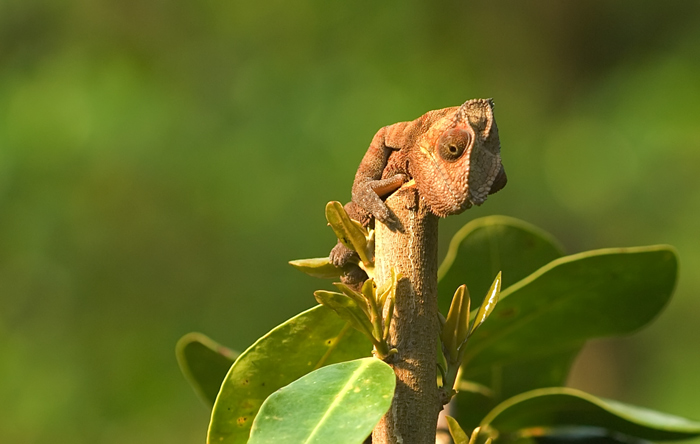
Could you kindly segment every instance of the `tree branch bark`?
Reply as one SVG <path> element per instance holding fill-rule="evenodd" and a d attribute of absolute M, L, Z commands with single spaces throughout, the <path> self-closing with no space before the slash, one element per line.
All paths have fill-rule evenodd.
<path fill-rule="evenodd" d="M 376 227 L 375 270 L 378 285 L 391 278 L 391 267 L 403 275 L 397 286 L 394 314 L 390 330 L 389 344 L 399 351 L 389 363 L 394 369 L 398 380 L 391 408 L 374 430 L 372 437 L 374 444 L 434 444 L 438 415 L 442 407 L 437 385 L 436 365 L 439 328 L 437 316 L 437 254 L 438 218 L 430 212 L 425 202 L 421 199 L 415 186 L 403 187 L 387 199 L 386 204 L 394 213 L 403 227 L 395 232 L 378 222 Z"/>

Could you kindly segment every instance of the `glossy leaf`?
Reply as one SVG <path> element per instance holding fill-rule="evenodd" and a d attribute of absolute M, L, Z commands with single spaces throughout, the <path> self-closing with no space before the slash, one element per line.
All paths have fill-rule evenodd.
<path fill-rule="evenodd" d="M 393 369 L 380 360 L 372 357 L 328 366 L 315 371 L 284 387 L 274 393 L 265 400 L 252 426 L 249 444 L 314 444 L 361 444 L 391 405 L 396 381 Z"/>
<path fill-rule="evenodd" d="M 446 415 L 445 417 L 447 421 L 449 431 L 455 444 L 469 444 L 469 437 L 461 427 L 457 420 L 450 416 Z"/>
<path fill-rule="evenodd" d="M 365 313 L 369 318 L 370 312 L 369 302 L 365 299 L 364 295 L 354 290 L 345 284 L 340 282 L 332 284 L 345 295 L 352 299 Z"/>
<path fill-rule="evenodd" d="M 402 278 L 402 273 L 397 273 L 393 267 L 391 269 L 391 279 L 389 283 L 389 287 L 380 297 L 379 303 L 380 309 L 384 317 L 383 321 L 384 325 L 382 336 L 385 343 L 388 339 L 390 334 L 390 329 L 393 318 L 396 298 L 396 291 L 398 283 L 398 280 Z"/>
<path fill-rule="evenodd" d="M 600 427 L 608 430 L 643 439 L 663 441 L 685 439 L 700 436 L 700 423 L 683 418 L 600 398 L 574 389 L 559 387 L 531 391 L 509 399 L 498 406 L 483 419 L 482 426 L 497 430 L 501 434 L 512 434 L 524 429 L 539 427 L 579 426 Z"/>
<path fill-rule="evenodd" d="M 403 277 L 402 273 L 397 273 L 393 266 L 390 271 L 391 275 L 390 279 L 386 280 L 381 286 L 377 288 L 376 293 L 378 296 L 378 305 L 380 308 L 384 308 L 387 299 L 395 300 L 396 287 L 399 281 Z"/>
<path fill-rule="evenodd" d="M 369 319 L 373 328 L 372 335 L 377 341 L 381 341 L 383 337 L 382 333 L 383 329 L 381 314 L 377 304 L 376 285 L 373 279 L 367 279 L 364 283 L 361 289 L 362 294 L 367 301 L 370 309 L 370 315 Z M 383 347 L 383 354 L 389 351 Z"/>
<path fill-rule="evenodd" d="M 498 302 L 501 288 L 502 277 L 501 272 L 499 272 L 488 291 L 486 296 L 476 314 L 469 334 L 472 334 L 481 326 L 494 310 Z"/>
<path fill-rule="evenodd" d="M 311 276 L 324 279 L 337 279 L 342 275 L 343 270 L 331 264 L 328 257 L 318 258 L 304 259 L 289 261 L 289 264 L 295 268 Z"/>
<path fill-rule="evenodd" d="M 181 338 L 176 345 L 176 356 L 181 370 L 198 395 L 209 407 L 213 406 L 215 400 L 225 376 L 239 354 L 217 343 L 201 333 L 189 333 Z"/>
<path fill-rule="evenodd" d="M 628 334 L 642 327 L 655 317 L 670 298 L 676 278 L 677 260 L 674 251 L 664 246 L 601 250 L 564 257 L 553 262 L 526 279 L 502 291 L 500 301 L 488 321 L 471 338 L 466 349 L 462 378 L 488 386 L 492 391 L 490 396 L 466 392 L 458 393 L 456 401 L 458 405 L 455 416 L 464 427 L 474 427 L 488 411 L 500 402 L 522 392 L 538 388 L 564 385 L 570 366 L 586 341 L 592 338 Z"/>
<path fill-rule="evenodd" d="M 367 336 L 372 338 L 372 325 L 367 315 L 357 303 L 352 298 L 340 293 L 319 290 L 314 293 L 315 299 L 321 304 L 333 310 L 339 316 L 343 319 L 350 322 L 353 327 Z"/>
<path fill-rule="evenodd" d="M 570 368 L 581 348 L 580 345 L 570 349 L 537 356 L 527 360 L 521 360 L 512 364 L 494 365 L 478 373 L 469 371 L 466 379 L 462 379 L 457 386 L 458 392 L 454 400 L 456 404 L 453 414 L 464 428 L 470 430 L 477 427 L 486 414 L 502 401 L 523 392 L 539 388 L 565 385 Z"/>
<path fill-rule="evenodd" d="M 310 372 L 325 365 L 369 356 L 373 346 L 367 339 L 329 309 L 323 306 L 317 306 L 298 315 L 275 328 L 242 353 L 227 374 L 215 403 L 208 433 L 208 444 L 221 444 L 246 443 L 253 420 L 262 403 L 271 393 Z"/>
<path fill-rule="evenodd" d="M 581 346 L 587 339 L 631 333 L 651 321 L 667 303 L 674 289 L 677 271 L 677 259 L 673 250 L 666 246 L 598 250 L 565 257 L 554 261 L 501 293 L 500 301 L 489 319 L 472 337 L 464 361 L 466 379 L 471 374 L 489 370 L 493 365 L 506 365 Z"/>
<path fill-rule="evenodd" d="M 471 298 L 465 285 L 464 287 L 464 292 L 462 304 L 464 304 L 459 314 L 458 324 L 456 333 L 457 347 L 463 347 L 470 333 L 473 329 L 470 323 L 471 305 Z"/>
<path fill-rule="evenodd" d="M 562 255 L 562 249 L 551 235 L 526 222 L 503 216 L 490 216 L 472 221 L 463 227 L 452 239 L 449 250 L 439 270 L 439 304 L 444 311 L 449 303 L 449 297 L 459 285 L 467 283 L 477 304 L 487 293 L 493 277 L 502 270 L 504 289 Z M 535 388 L 563 385 L 571 363 L 583 344 L 567 351 L 566 359 L 561 358 L 555 353 L 532 356 L 526 361 L 521 360 L 512 365 L 506 364 L 495 364 L 478 370 L 470 369 L 466 377 L 470 380 L 494 388 L 490 397 L 461 390 L 454 401 L 459 405 L 456 412 L 460 424 L 470 429 L 474 428 L 488 411 L 505 398 Z M 466 346 L 467 351 L 476 344 L 471 341 Z"/>
<path fill-rule="evenodd" d="M 501 270 L 504 278 L 502 285 L 504 289 L 526 277 L 551 261 L 563 255 L 563 249 L 552 236 L 540 229 L 524 221 L 504 216 L 489 216 L 472 221 L 459 230 L 450 243 L 448 251 L 438 271 L 439 281 L 438 297 L 441 311 L 445 314 L 449 307 L 450 299 L 457 287 L 464 284 L 468 285 L 474 306 L 481 304 L 481 298 L 486 295 L 494 277 Z"/>
<path fill-rule="evenodd" d="M 465 285 L 461 285 L 456 291 L 453 297 L 447 317 L 441 330 L 441 340 L 446 352 L 453 361 L 458 359 L 458 347 L 467 339 L 469 330 L 470 297 L 467 289 Z"/>
<path fill-rule="evenodd" d="M 370 302 L 370 304 L 376 304 L 377 299 L 376 298 L 376 285 L 373 279 L 368 279 L 364 281 L 361 290 L 361 292 L 366 300 Z"/>
<path fill-rule="evenodd" d="M 336 201 L 331 201 L 326 206 L 326 217 L 328 222 L 338 238 L 345 246 L 357 252 L 361 260 L 367 266 L 371 266 L 372 260 L 368 254 L 367 236 L 369 236 L 365 228 L 360 224 L 349 217 L 340 203 Z"/>
<path fill-rule="evenodd" d="M 514 442 L 520 444 L 624 444 L 651 444 L 651 441 L 629 436 L 597 427 L 577 426 L 572 426 L 568 427 L 546 428 L 531 429 L 525 432 L 525 436 L 519 437 Z"/>

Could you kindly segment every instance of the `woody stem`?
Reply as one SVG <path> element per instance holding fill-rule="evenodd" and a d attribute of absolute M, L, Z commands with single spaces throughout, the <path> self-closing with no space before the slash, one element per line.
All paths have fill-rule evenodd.
<path fill-rule="evenodd" d="M 392 210 L 402 226 L 400 230 L 392 231 L 381 223 L 377 223 L 376 232 L 375 261 L 376 283 L 380 285 L 391 278 L 391 267 L 403 275 L 397 285 L 393 317 L 388 338 L 389 347 L 395 347 L 399 352 L 388 361 L 396 373 L 397 383 L 392 406 L 374 430 L 372 437 L 374 444 L 416 443 L 421 444 L 434 444 L 438 415 L 442 405 L 437 385 L 437 340 L 439 332 L 437 313 L 437 231 L 438 219 L 428 209 L 426 204 L 421 200 L 415 187 L 403 187 L 386 200 L 388 207 Z"/>

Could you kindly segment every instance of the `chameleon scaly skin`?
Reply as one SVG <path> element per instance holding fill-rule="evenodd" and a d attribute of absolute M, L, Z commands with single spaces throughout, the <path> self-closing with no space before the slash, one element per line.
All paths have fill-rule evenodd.
<path fill-rule="evenodd" d="M 494 102 L 489 99 L 472 99 L 459 106 L 431 111 L 412 121 L 398 123 L 381 128 L 375 135 L 357 170 L 352 189 L 352 200 L 345 207 L 349 216 L 367 226 L 374 219 L 390 227 L 397 227 L 398 222 L 382 200 L 409 180 L 414 179 L 419 194 L 436 216 L 443 217 L 460 213 L 474 205 L 481 205 L 487 197 L 503 188 L 508 180 L 501 162 L 499 136 L 493 113 Z M 340 267 L 347 265 L 354 253 L 339 242 L 330 253 L 330 259 L 333 264 Z"/>

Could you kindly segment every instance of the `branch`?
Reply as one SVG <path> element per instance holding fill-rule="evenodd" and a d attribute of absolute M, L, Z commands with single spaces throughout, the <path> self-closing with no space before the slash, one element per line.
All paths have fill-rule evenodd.
<path fill-rule="evenodd" d="M 403 275 L 397 286 L 394 311 L 388 343 L 399 352 L 388 360 L 396 374 L 397 384 L 392 406 L 374 430 L 372 438 L 374 444 L 392 444 L 401 443 L 434 444 L 435 440 L 438 414 L 442 407 L 437 385 L 437 341 L 439 333 L 439 325 L 437 315 L 437 254 L 438 218 L 430 212 L 426 204 L 419 196 L 415 186 L 404 186 L 387 199 L 386 203 L 400 222 L 401 230 L 392 231 L 381 223 L 376 222 L 375 274 L 378 285 L 391 278 L 391 267 Z"/>

